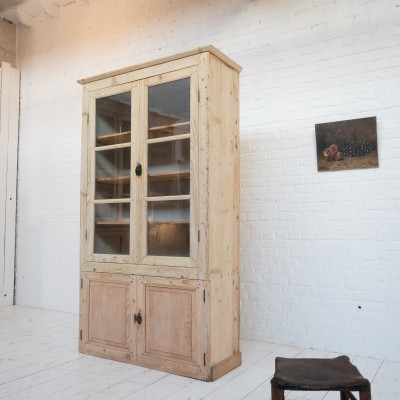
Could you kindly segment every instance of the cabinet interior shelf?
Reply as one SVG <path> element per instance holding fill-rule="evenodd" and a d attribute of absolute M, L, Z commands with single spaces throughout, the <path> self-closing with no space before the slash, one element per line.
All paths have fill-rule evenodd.
<path fill-rule="evenodd" d="M 100 178 L 96 178 L 96 182 L 98 183 L 109 184 L 126 184 L 130 183 L 130 176 L 116 176 L 114 177 Z"/>
<path fill-rule="evenodd" d="M 179 225 L 188 224 L 191 222 L 187 220 L 176 220 L 174 221 L 148 221 L 149 226 L 150 225 Z M 114 226 L 112 225 L 119 226 L 126 226 L 130 224 L 130 222 L 128 221 L 96 221 L 96 225 L 109 226 Z"/>
<path fill-rule="evenodd" d="M 148 129 L 149 132 L 153 132 L 155 134 L 164 134 L 169 135 L 173 134 L 174 128 L 181 127 L 190 126 L 190 121 L 186 121 L 188 122 L 181 122 L 165 125 L 157 126 L 149 128 Z"/>
<path fill-rule="evenodd" d="M 148 221 L 148 224 L 151 225 L 179 225 L 188 224 L 191 222 L 187 220 L 175 220 L 173 221 Z"/>
<path fill-rule="evenodd" d="M 130 223 L 130 221 L 96 221 L 96 225 L 107 226 L 128 226 Z"/>
<path fill-rule="evenodd" d="M 179 171 L 165 172 L 155 173 L 149 174 L 148 177 L 149 182 L 163 182 L 174 181 L 177 179 L 189 179 L 190 177 L 190 171 L 188 170 L 181 170 Z"/>
<path fill-rule="evenodd" d="M 131 133 L 132 132 L 128 131 L 126 132 L 122 132 L 106 135 L 97 136 L 95 141 L 99 144 L 106 145 L 117 144 L 126 142 L 130 142 L 131 138 Z"/>
<path fill-rule="evenodd" d="M 152 131 L 163 130 L 165 129 L 177 127 L 184 126 L 189 126 L 191 122 L 187 121 L 186 122 L 182 122 L 165 125 L 158 126 L 152 127 L 147 130 Z"/>

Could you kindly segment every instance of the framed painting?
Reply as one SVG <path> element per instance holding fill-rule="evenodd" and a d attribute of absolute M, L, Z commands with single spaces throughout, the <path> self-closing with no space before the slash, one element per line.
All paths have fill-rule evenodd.
<path fill-rule="evenodd" d="M 377 135 L 377 128 L 376 117 L 363 118 L 317 124 L 315 126 L 317 154 L 317 161 L 318 171 L 328 171 L 354 169 L 375 168 L 379 166 L 378 158 Z"/>

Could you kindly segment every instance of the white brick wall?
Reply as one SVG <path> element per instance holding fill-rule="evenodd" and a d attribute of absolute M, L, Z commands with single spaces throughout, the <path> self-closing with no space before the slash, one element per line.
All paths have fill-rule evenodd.
<path fill-rule="evenodd" d="M 18 36 L 18 60 L 22 75 L 22 84 L 17 243 L 17 303 L 74 312 L 78 311 L 78 281 L 81 88 L 76 79 L 207 44 L 213 44 L 243 66 L 241 77 L 241 328 L 242 337 L 391 359 L 400 361 L 400 101 L 400 4 L 398 0 L 221 0 L 217 2 L 174 0 L 169 1 L 93 0 L 88 8 L 75 5 L 66 7 L 60 20 L 45 21 L 33 29 L 20 29 Z M 314 124 L 367 116 L 377 116 L 380 167 L 376 169 L 317 173 Z"/>

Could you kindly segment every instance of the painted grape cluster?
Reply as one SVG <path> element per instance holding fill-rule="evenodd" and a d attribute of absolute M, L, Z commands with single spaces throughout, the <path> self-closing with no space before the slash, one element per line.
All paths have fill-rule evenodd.
<path fill-rule="evenodd" d="M 339 151 L 343 156 L 354 157 L 358 157 L 363 156 L 367 154 L 372 151 L 377 149 L 377 145 L 376 141 L 369 140 L 371 141 L 365 141 L 361 143 L 352 141 L 343 141 L 339 142 L 337 146 Z"/>

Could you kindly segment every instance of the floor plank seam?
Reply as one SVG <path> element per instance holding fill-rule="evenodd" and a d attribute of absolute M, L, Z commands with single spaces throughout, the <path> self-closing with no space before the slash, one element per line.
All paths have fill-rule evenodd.
<path fill-rule="evenodd" d="M 30 376 L 36 375 L 36 374 L 48 371 L 51 368 L 44 368 L 46 369 L 38 370 L 30 374 L 28 374 L 25 376 L 20 377 L 16 379 L 7 381 L 8 382 L 0 383 L 0 386 L 14 382 L 26 378 Z M 86 357 L 88 357 L 87 355 L 83 355 L 77 354 L 77 355 L 76 359 L 68 361 L 64 363 L 59 364 L 52 367 L 53 368 L 59 367 L 63 365 L 70 364 L 68 363 L 74 362 L 79 359 Z M 51 381 L 52 379 L 48 380 Z M 40 382 L 39 386 L 41 384 Z"/>

